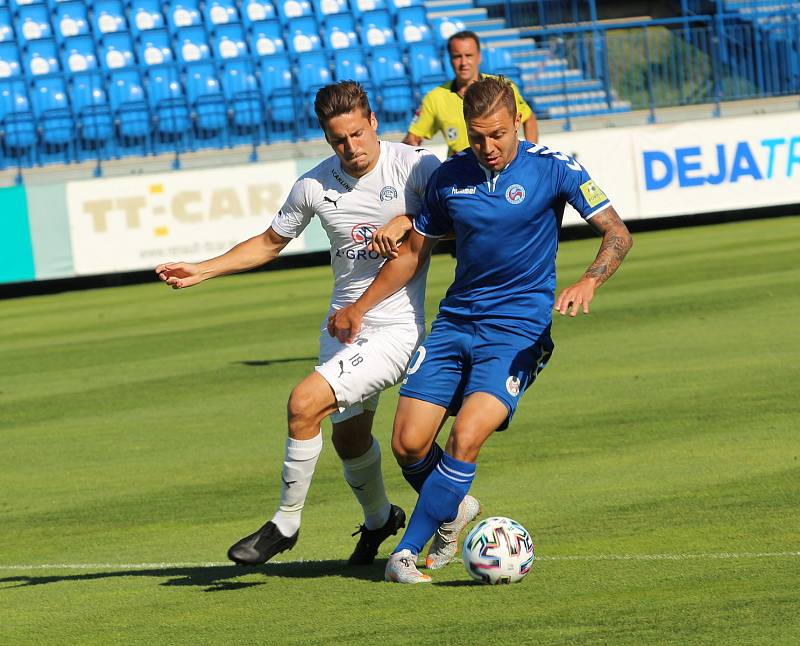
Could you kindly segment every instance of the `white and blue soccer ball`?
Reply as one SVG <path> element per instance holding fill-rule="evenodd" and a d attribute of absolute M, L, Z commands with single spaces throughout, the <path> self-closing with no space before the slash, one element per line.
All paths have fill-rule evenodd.
<path fill-rule="evenodd" d="M 523 579 L 531 569 L 535 557 L 533 540 L 528 532 L 521 524 L 507 517 L 491 517 L 480 522 L 471 530 L 464 541 L 462 549 L 462 558 L 465 568 L 472 578 L 478 581 L 489 584 L 515 583 Z"/>

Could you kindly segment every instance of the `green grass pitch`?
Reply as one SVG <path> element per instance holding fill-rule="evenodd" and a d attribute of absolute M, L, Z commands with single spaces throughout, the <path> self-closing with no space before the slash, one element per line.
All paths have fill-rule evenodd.
<path fill-rule="evenodd" d="M 250 570 L 225 564 L 227 546 L 262 523 L 274 511 L 285 432 L 285 401 L 292 385 L 313 367 L 319 325 L 331 289 L 330 269 L 322 267 L 230 277 L 177 293 L 157 284 L 11 300 L 0 303 L 0 639 L 1 644 L 457 644 L 488 643 L 571 644 L 797 644 L 800 633 L 800 216 L 639 234 L 632 253 L 617 275 L 598 292 L 590 316 L 554 321 L 555 356 L 523 402 L 510 430 L 490 439 L 482 454 L 473 491 L 488 514 L 514 517 L 532 531 L 539 558 L 520 585 L 491 587 L 472 584 L 459 563 L 436 573 L 431 586 L 407 587 L 381 582 L 389 541 L 373 568 L 346 567 L 359 515 L 326 433 L 326 444 L 306 508 L 299 544 L 272 564 Z M 415 500 L 388 451 L 397 390 L 385 393 L 375 430 L 384 448 L 384 472 L 391 498 L 410 512 Z M 559 254 L 559 286 L 577 279 L 595 255 L 598 239 L 564 243 Z M 436 256 L 429 277 L 428 318 L 452 277 L 453 259 Z"/>

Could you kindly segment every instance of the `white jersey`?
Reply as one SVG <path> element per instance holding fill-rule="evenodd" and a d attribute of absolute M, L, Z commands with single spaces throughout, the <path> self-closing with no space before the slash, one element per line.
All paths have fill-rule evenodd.
<path fill-rule="evenodd" d="M 399 143 L 381 141 L 379 158 L 375 168 L 357 180 L 343 171 L 336 155 L 330 157 L 300 177 L 295 183 L 285 203 L 270 225 L 281 236 L 296 239 L 316 214 L 331 243 L 331 260 L 335 280 L 331 306 L 337 309 L 356 301 L 372 282 L 386 259 L 367 249 L 376 230 L 400 214 L 418 215 L 422 208 L 427 181 L 440 162 L 436 156 L 426 150 Z M 406 286 L 374 307 L 364 318 L 373 322 L 407 320 L 424 322 L 425 283 L 428 267 L 427 263 Z"/>

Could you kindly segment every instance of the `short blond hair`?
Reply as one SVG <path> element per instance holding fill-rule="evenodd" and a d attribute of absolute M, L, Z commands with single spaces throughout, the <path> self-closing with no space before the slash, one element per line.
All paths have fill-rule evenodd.
<path fill-rule="evenodd" d="M 463 103 L 464 117 L 466 121 L 479 117 L 494 113 L 502 107 L 506 107 L 513 120 L 517 114 L 515 94 L 512 86 L 509 80 L 502 76 L 496 77 L 482 77 L 471 84 L 465 92 Z"/>

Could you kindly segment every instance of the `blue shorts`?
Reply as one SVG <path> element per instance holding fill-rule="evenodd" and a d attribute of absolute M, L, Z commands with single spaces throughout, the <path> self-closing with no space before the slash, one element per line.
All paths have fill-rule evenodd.
<path fill-rule="evenodd" d="M 474 392 L 484 392 L 492 395 L 505 404 L 510 414 L 499 430 L 505 429 L 511 421 L 521 396 L 545 366 L 554 349 L 549 326 L 539 335 L 533 335 L 518 328 L 495 321 L 477 321 L 440 316 L 434 323 L 430 334 L 411 359 L 399 395 L 429 402 L 444 407 L 453 415 L 457 414 L 464 399 Z"/>

